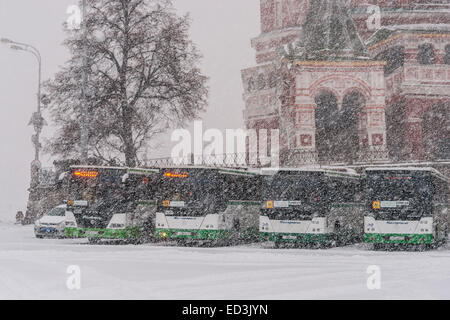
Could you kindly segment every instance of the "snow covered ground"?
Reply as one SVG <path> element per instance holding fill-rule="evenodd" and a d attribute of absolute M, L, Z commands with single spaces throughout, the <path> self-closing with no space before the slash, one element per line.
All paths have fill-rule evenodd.
<path fill-rule="evenodd" d="M 322 250 L 291 249 L 277 250 L 255 245 L 221 248 L 183 248 L 154 245 L 133 246 L 129 245 L 88 245 L 84 241 L 66 240 L 35 240 L 32 227 L 0 223 L 0 299 L 197 299 L 390 299 L 394 298 L 417 299 L 450 299 L 450 246 L 427 252 L 373 252 L 360 245 Z M 80 266 L 81 273 L 81 289 L 72 291 L 67 288 L 67 268 L 72 265 Z M 379 266 L 381 273 L 381 290 L 371 290 L 367 289 L 367 268 L 371 265 Z"/>

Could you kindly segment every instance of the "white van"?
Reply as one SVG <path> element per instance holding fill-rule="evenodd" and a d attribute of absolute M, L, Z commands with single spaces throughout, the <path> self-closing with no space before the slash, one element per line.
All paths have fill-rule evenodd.
<path fill-rule="evenodd" d="M 64 237 L 65 230 L 66 224 L 66 205 L 60 205 L 52 209 L 41 218 L 35 221 L 34 231 L 37 238 L 52 237 Z"/>

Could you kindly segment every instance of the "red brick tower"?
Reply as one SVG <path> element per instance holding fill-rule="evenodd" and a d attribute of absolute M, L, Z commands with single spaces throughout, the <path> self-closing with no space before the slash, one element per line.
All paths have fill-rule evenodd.
<path fill-rule="evenodd" d="M 280 57 L 277 52 L 280 47 L 298 40 L 301 33 L 301 27 L 305 20 L 308 0 L 261 0 L 260 8 L 261 14 L 261 34 L 257 37 L 251 40 L 251 45 L 256 51 L 256 56 L 257 66 L 242 70 L 242 76 L 244 91 L 243 97 L 245 101 L 245 108 L 244 115 L 246 128 L 265 129 L 279 129 L 279 104 L 280 100 L 276 93 L 279 76 L 276 71 L 276 65 L 279 61 Z"/>

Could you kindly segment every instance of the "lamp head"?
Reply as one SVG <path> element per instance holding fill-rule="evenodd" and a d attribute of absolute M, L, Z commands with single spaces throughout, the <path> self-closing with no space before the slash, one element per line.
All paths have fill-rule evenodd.
<path fill-rule="evenodd" d="M 12 40 L 5 38 L 1 38 L 0 41 L 1 43 L 8 44 L 14 42 Z"/>
<path fill-rule="evenodd" d="M 11 45 L 10 48 L 14 50 L 20 51 L 24 51 L 26 50 L 22 47 L 17 45 Z"/>

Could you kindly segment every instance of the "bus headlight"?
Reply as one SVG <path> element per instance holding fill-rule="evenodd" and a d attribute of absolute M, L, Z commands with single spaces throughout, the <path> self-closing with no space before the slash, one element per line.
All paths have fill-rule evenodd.
<path fill-rule="evenodd" d="M 74 221 L 66 221 L 65 224 L 66 227 L 76 227 L 76 222 Z"/>
<path fill-rule="evenodd" d="M 124 213 L 119 213 L 121 214 L 114 214 L 111 219 L 107 227 L 107 229 L 123 229 L 127 227 L 128 225 L 127 218 L 128 214 Z"/>
<path fill-rule="evenodd" d="M 110 224 L 109 228 L 112 229 L 123 229 L 125 228 L 125 224 L 115 223 L 111 223 L 113 224 Z"/>

